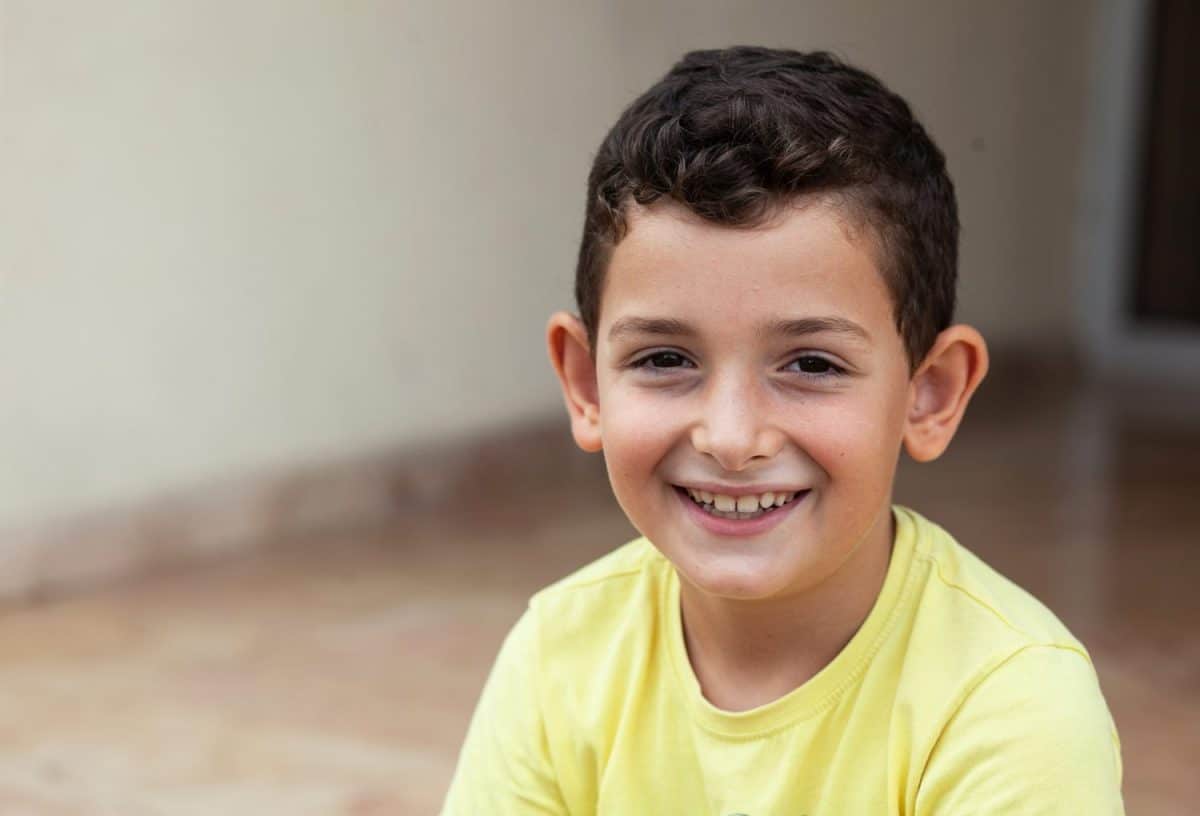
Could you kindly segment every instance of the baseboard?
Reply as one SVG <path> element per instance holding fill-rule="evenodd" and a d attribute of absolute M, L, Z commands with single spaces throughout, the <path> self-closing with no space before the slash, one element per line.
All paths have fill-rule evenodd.
<path fill-rule="evenodd" d="M 197 486 L 128 506 L 32 524 L 16 529 L 0 530 L 0 602 L 34 601 L 60 597 L 114 582 L 282 546 L 298 540 L 383 526 L 416 514 L 435 513 L 469 499 L 500 502 L 574 478 L 594 478 L 603 469 L 599 458 L 587 456 L 575 448 L 562 418 L 546 419 L 522 425 L 334 462 L 285 468 L 218 484 Z"/>

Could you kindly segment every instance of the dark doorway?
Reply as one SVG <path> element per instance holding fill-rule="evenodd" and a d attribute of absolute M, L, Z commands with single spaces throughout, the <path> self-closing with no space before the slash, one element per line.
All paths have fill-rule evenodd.
<path fill-rule="evenodd" d="M 1156 0 L 1152 24 L 1149 57 L 1149 104 L 1143 166 L 1143 200 L 1140 246 L 1133 302 L 1135 316 L 1140 320 L 1179 322 L 1200 326 L 1200 3 L 1195 0 Z"/>

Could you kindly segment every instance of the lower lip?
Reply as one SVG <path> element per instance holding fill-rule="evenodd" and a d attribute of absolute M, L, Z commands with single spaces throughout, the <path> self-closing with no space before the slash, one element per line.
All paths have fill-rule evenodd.
<path fill-rule="evenodd" d="M 711 533 L 722 536 L 739 537 L 748 537 L 762 534 L 783 521 L 807 496 L 809 491 L 798 492 L 792 501 L 758 517 L 749 519 L 729 519 L 713 515 L 702 509 L 681 488 L 673 488 L 686 511 L 699 526 Z"/>

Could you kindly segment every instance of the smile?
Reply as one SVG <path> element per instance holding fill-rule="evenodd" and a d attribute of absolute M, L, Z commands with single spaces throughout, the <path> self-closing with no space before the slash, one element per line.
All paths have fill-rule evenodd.
<path fill-rule="evenodd" d="M 743 520 L 759 518 L 788 504 L 807 491 L 769 492 L 736 496 L 710 492 L 705 490 L 676 486 L 676 490 L 686 495 L 698 507 L 714 517 L 735 520 Z"/>

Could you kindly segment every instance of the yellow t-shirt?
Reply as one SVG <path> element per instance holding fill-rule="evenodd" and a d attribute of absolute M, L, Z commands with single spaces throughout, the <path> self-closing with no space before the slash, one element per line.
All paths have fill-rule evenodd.
<path fill-rule="evenodd" d="M 1048 609 L 955 542 L 944 530 L 910 510 L 895 507 L 896 540 L 882 591 L 862 627 L 834 660 L 802 686 L 772 703 L 738 714 L 717 709 L 704 699 L 687 657 L 681 630 L 678 577 L 671 565 L 645 538 L 634 541 L 537 594 L 505 642 L 476 709 L 444 809 L 443 816 L 497 816 L 539 814 L 638 816 L 832 816 L 898 814 L 1122 814 L 1121 765 L 1117 734 L 1086 650 Z"/>

